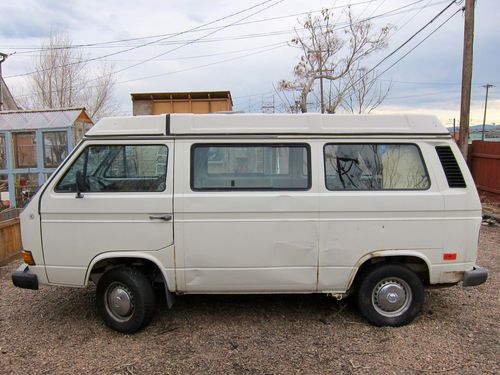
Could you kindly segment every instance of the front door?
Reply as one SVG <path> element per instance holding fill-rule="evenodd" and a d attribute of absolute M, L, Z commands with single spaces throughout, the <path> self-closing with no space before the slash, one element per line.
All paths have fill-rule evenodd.
<path fill-rule="evenodd" d="M 120 251 L 156 251 L 173 244 L 173 217 L 172 202 L 173 188 L 172 163 L 169 159 L 173 152 L 173 141 L 113 141 L 87 141 L 70 159 L 49 183 L 42 195 L 40 205 L 42 240 L 46 270 L 49 282 L 62 284 L 79 285 L 83 284 L 88 265 L 94 257 L 105 252 Z"/>

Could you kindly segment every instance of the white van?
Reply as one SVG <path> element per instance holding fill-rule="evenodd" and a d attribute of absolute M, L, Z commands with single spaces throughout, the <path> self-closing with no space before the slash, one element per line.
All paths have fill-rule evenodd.
<path fill-rule="evenodd" d="M 84 287 L 91 281 L 97 284 L 97 305 L 107 325 L 122 332 L 134 332 L 150 322 L 154 309 L 153 283 L 163 283 L 170 307 L 175 294 L 196 293 L 326 293 L 339 299 L 351 293 L 355 294 L 361 312 L 371 324 L 397 326 L 409 323 L 421 309 L 424 297 L 423 286 L 463 284 L 468 287 L 486 282 L 488 271 L 475 265 L 482 208 L 468 168 L 446 129 L 433 116 L 407 115 L 382 116 L 229 114 L 175 114 L 138 117 L 106 118 L 96 124 L 29 203 L 21 215 L 24 264 L 12 275 L 15 286 L 37 290 L 39 284 Z"/>

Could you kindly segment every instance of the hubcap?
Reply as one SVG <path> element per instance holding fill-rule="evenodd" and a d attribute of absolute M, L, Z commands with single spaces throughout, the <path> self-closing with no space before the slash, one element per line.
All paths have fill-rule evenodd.
<path fill-rule="evenodd" d="M 134 307 L 132 294 L 128 288 L 124 285 L 120 283 L 114 282 L 108 286 L 106 293 L 106 308 L 111 315 L 116 319 L 122 321 L 128 320 L 132 314 Z"/>
<path fill-rule="evenodd" d="M 412 301 L 412 294 L 409 285 L 403 280 L 396 277 L 382 279 L 374 288 L 372 294 L 372 303 L 376 311 L 382 315 L 387 317 L 391 317 L 400 315 L 407 311 Z"/>

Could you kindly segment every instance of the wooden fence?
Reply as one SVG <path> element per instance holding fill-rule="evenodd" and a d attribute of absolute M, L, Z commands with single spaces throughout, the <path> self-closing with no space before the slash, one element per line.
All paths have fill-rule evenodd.
<path fill-rule="evenodd" d="M 0 212 L 0 265 L 5 264 L 17 257 L 22 248 L 19 219 L 19 210 L 15 209 L 11 209 Z"/>
<path fill-rule="evenodd" d="M 500 142 L 478 141 L 474 140 L 472 143 L 471 151 L 469 152 L 470 158 L 470 165 L 472 174 L 477 187 L 480 193 L 486 194 L 490 198 L 500 203 Z"/>

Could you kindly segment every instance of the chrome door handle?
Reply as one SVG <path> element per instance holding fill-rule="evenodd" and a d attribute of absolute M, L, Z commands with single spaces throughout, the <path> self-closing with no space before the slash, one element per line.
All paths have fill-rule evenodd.
<path fill-rule="evenodd" d="M 153 220 L 157 220 L 170 221 L 172 220 L 172 216 L 170 215 L 164 215 L 162 216 L 149 216 L 149 219 Z"/>

